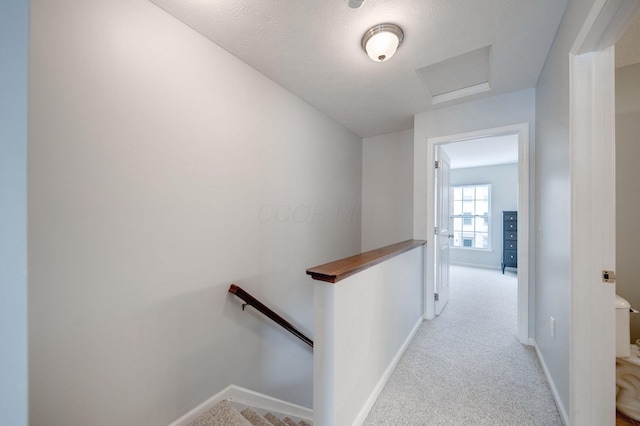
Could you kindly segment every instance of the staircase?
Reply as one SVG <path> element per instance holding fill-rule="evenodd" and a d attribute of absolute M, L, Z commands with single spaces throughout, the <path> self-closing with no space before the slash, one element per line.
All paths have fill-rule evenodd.
<path fill-rule="evenodd" d="M 241 407 L 235 408 L 229 400 L 223 400 L 218 403 L 212 408 L 202 414 L 187 426 L 250 426 L 254 425 L 259 426 L 311 426 L 310 423 L 300 419 L 295 420 L 289 417 L 281 418 L 270 412 L 265 413 L 262 415 L 248 407 L 243 409 Z"/>

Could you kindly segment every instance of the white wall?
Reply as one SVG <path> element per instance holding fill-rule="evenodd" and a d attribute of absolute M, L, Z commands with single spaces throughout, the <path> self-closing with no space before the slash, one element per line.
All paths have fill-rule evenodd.
<path fill-rule="evenodd" d="M 640 210 L 640 170 L 637 163 L 640 158 L 640 64 L 636 64 L 616 69 L 616 228 L 616 269 L 617 279 L 616 292 L 630 302 L 634 308 L 640 307 L 640 222 L 638 214 Z M 632 342 L 640 338 L 640 315 L 632 315 L 631 328 L 631 336 Z"/>
<path fill-rule="evenodd" d="M 463 248 L 451 248 L 450 253 L 450 262 L 454 263 L 500 269 L 502 260 L 502 210 L 517 210 L 518 178 L 518 164 L 501 165 L 456 169 L 450 170 L 450 185 L 491 184 L 491 191 L 490 214 L 491 246 L 490 250 L 482 250 Z"/>
<path fill-rule="evenodd" d="M 395 256 L 336 283 L 314 281 L 314 309 L 316 313 L 315 332 L 317 337 L 315 349 L 314 424 L 325 426 L 361 425 L 413 336 L 422 322 L 424 246 L 420 246 Z"/>
<path fill-rule="evenodd" d="M 415 116 L 414 141 L 414 239 L 426 239 L 426 217 L 427 201 L 424 196 L 426 192 L 427 152 L 427 139 L 432 138 L 523 123 L 530 123 L 530 153 L 533 158 L 534 144 L 533 132 L 535 121 L 535 89 L 526 89 L 501 95 L 425 112 Z M 533 170 L 533 161 L 530 169 Z"/>
<path fill-rule="evenodd" d="M 413 129 L 405 131 L 363 139 L 362 238 L 362 252 L 382 247 L 412 238 L 413 212 Z"/>
<path fill-rule="evenodd" d="M 569 412 L 569 337 L 570 299 L 570 201 L 569 112 L 569 52 L 593 4 L 594 0 L 570 0 L 566 11 L 536 88 L 536 211 L 537 223 L 535 235 L 536 255 L 536 293 L 535 307 L 536 329 L 535 339 L 540 352 L 559 396 L 565 412 Z M 556 337 L 552 338 L 549 331 L 550 315 L 556 319 Z"/>
<path fill-rule="evenodd" d="M 27 327 L 27 219 L 26 215 L 27 185 L 27 96 L 28 32 L 29 0 L 16 0 L 9 2 L 0 2 L 0 291 L 0 423 L 9 425 L 24 426 L 28 424 Z"/>
<path fill-rule="evenodd" d="M 226 291 L 232 282 L 239 285 L 309 333 L 313 330 L 312 287 L 305 277 L 305 268 L 360 252 L 362 140 L 146 0 L 33 0 L 31 4 L 29 193 L 30 415 L 32 424 L 147 425 L 167 424 L 232 383 L 308 407 L 312 402 L 312 353 L 302 342 L 248 309 L 245 313 Z"/>
<path fill-rule="evenodd" d="M 501 127 L 523 123 L 529 123 L 530 167 L 530 205 L 532 210 L 535 206 L 533 198 L 534 190 L 533 186 L 535 170 L 534 165 L 535 146 L 534 131 L 536 117 L 535 89 L 526 89 L 427 112 L 415 115 L 414 142 L 414 213 L 413 239 L 427 239 L 427 250 L 432 249 L 432 238 L 427 233 L 427 200 L 425 195 L 427 191 L 427 139 L 432 138 Z M 530 325 L 529 334 L 533 335 L 534 322 L 533 317 L 534 308 L 535 280 L 534 269 L 532 266 L 529 270 L 529 301 Z M 531 238 L 529 249 L 531 266 L 535 263 L 532 254 L 534 250 L 533 238 Z M 533 235 L 534 214 L 530 211 L 530 235 Z"/>

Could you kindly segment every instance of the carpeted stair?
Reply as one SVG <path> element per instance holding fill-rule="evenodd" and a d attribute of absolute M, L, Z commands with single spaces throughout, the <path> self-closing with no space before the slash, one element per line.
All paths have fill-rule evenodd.
<path fill-rule="evenodd" d="M 303 420 L 295 421 L 288 417 L 280 418 L 272 413 L 267 413 L 263 416 L 250 408 L 246 408 L 240 412 L 227 400 L 223 400 L 209 410 L 205 412 L 187 426 L 311 426 L 311 424 Z"/>

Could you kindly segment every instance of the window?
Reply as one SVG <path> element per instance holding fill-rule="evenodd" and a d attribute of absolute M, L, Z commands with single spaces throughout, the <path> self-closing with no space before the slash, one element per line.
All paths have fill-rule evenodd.
<path fill-rule="evenodd" d="M 481 249 L 486 249 L 490 248 L 490 219 L 489 215 L 490 207 L 490 184 L 477 185 L 452 186 L 452 195 L 451 199 L 452 205 L 452 213 L 451 218 L 453 234 L 453 247 L 459 247 Z"/>

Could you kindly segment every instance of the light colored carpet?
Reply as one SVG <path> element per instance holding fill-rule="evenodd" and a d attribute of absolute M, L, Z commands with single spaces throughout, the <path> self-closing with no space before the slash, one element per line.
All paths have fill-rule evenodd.
<path fill-rule="evenodd" d="M 223 400 L 210 409 L 203 413 L 195 420 L 188 424 L 191 426 L 312 426 L 303 420 L 297 422 L 287 417 L 282 420 L 277 416 L 272 413 L 266 413 L 264 417 L 252 409 L 247 407 L 241 413 L 227 400 Z M 236 402 L 235 405 L 243 405 Z"/>
<path fill-rule="evenodd" d="M 246 419 L 226 401 L 221 401 L 212 408 L 201 415 L 195 420 L 188 426 L 252 426 L 252 424 Z"/>
<path fill-rule="evenodd" d="M 270 422 L 274 425 L 272 426 L 286 426 L 288 425 L 271 413 L 267 413 L 264 417 Z"/>
<path fill-rule="evenodd" d="M 252 425 L 257 426 L 272 426 L 272 424 L 262 416 L 250 408 L 246 408 L 245 410 L 241 411 L 241 413 Z"/>
<path fill-rule="evenodd" d="M 498 271 L 452 266 L 450 300 L 442 313 L 436 320 L 424 322 L 365 420 L 364 425 L 539 425 L 547 426 L 563 424 L 533 348 L 520 344 L 516 338 L 516 311 L 517 280 L 514 272 L 506 271 L 504 276 Z"/>

